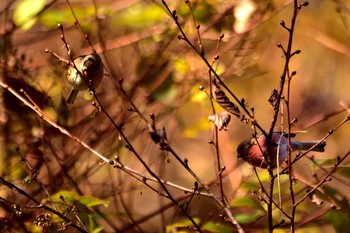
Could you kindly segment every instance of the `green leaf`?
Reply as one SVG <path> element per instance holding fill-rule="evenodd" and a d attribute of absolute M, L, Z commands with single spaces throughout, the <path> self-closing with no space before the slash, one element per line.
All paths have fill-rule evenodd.
<path fill-rule="evenodd" d="M 208 2 L 210 1 L 195 1 L 198 3 L 192 6 L 192 7 L 194 15 L 195 18 L 198 23 L 204 23 L 208 22 L 216 12 L 216 11 L 213 5 Z M 186 18 L 190 16 L 190 12 L 187 5 L 186 4 L 182 4 L 177 10 L 177 14 L 179 18 Z"/>
<path fill-rule="evenodd" d="M 337 163 L 337 159 L 333 158 L 331 159 L 315 159 L 316 164 L 318 164 L 324 166 L 332 166 L 336 164 Z"/>
<path fill-rule="evenodd" d="M 68 216 L 69 215 L 77 214 L 82 222 L 88 223 L 87 226 L 90 232 L 98 233 L 104 230 L 104 228 L 100 226 L 96 223 L 100 217 L 95 211 L 92 207 L 102 205 L 106 207 L 109 205 L 109 201 L 102 200 L 98 198 L 89 196 L 82 196 L 72 191 L 62 191 L 53 195 L 52 200 L 56 203 L 60 203 L 56 205 L 59 211 L 64 213 Z M 56 221 L 61 221 L 61 219 L 56 219 Z"/>
<path fill-rule="evenodd" d="M 46 4 L 46 0 L 21 0 L 14 10 L 13 17 L 14 23 L 18 26 L 22 28 L 23 30 L 27 30 L 31 28 L 35 23 L 37 19 L 36 14 L 40 12 Z"/>
<path fill-rule="evenodd" d="M 263 206 L 261 205 L 260 201 L 259 201 L 254 198 L 250 196 L 246 196 L 242 197 L 239 197 L 232 200 L 230 205 L 233 207 L 250 207 L 255 209 L 258 210 L 265 212 L 265 210 Z"/>
<path fill-rule="evenodd" d="M 102 227 L 97 227 L 93 229 L 90 229 L 90 232 L 93 233 L 98 233 L 104 230 L 104 228 Z"/>
<path fill-rule="evenodd" d="M 84 205 L 88 207 L 91 207 L 100 205 L 104 205 L 106 208 L 109 204 L 109 201 L 102 200 L 94 197 L 86 196 L 84 196 L 80 198 L 79 202 Z"/>
<path fill-rule="evenodd" d="M 239 214 L 235 215 L 236 220 L 240 223 L 243 224 L 248 224 L 255 221 L 257 219 L 262 216 L 263 213 L 262 212 L 257 210 L 252 213 L 246 214 Z"/>
<path fill-rule="evenodd" d="M 109 204 L 109 201 L 102 200 L 94 197 L 88 196 L 81 196 L 74 192 L 70 191 L 61 191 L 52 196 L 52 198 L 53 200 L 58 202 L 62 200 L 62 197 L 64 201 L 69 204 L 74 205 L 77 203 L 78 203 L 83 206 L 88 207 L 90 210 L 92 206 L 104 205 L 106 208 Z"/>
<path fill-rule="evenodd" d="M 202 230 L 214 233 L 231 233 L 232 231 L 232 227 L 228 227 L 228 226 L 221 224 L 223 223 L 207 222 L 202 228 Z"/>
<path fill-rule="evenodd" d="M 74 20 L 74 18 L 69 8 L 65 8 L 67 9 L 51 9 L 47 10 L 42 14 L 40 18 L 40 22 L 45 26 L 50 28 L 57 27 L 58 22 L 59 23 L 64 25 L 66 23 L 72 23 Z M 80 7 L 77 13 L 75 9 L 75 15 L 79 14 L 81 11 Z"/>
<path fill-rule="evenodd" d="M 73 204 L 76 199 L 78 195 L 74 192 L 70 191 L 61 191 L 53 195 L 52 196 L 52 200 L 55 200 L 53 201 L 58 202 L 62 200 L 62 197 L 65 201 L 66 202 L 70 204 Z"/>
<path fill-rule="evenodd" d="M 335 201 L 338 206 L 339 207 L 345 212 L 350 215 L 350 206 L 348 202 L 346 197 L 339 191 L 332 187 L 327 185 L 326 184 L 323 188 L 323 189 L 326 193 L 327 194 L 332 197 L 332 200 Z"/>
<path fill-rule="evenodd" d="M 75 20 L 70 9 L 67 7 L 68 8 L 60 9 L 51 9 L 45 10 L 41 16 L 40 17 L 40 23 L 46 27 L 51 28 L 56 28 L 58 23 L 65 25 L 65 24 L 69 25 L 73 24 L 74 20 Z M 85 6 L 87 7 L 80 6 L 79 8 L 75 8 L 74 11 L 75 14 L 78 19 L 80 24 L 86 33 L 90 32 L 92 29 L 91 18 L 92 20 L 95 16 L 95 10 L 93 6 Z M 103 11 L 100 7 L 99 12 L 102 12 L 102 14 L 107 11 Z"/>
<path fill-rule="evenodd" d="M 350 223 L 350 218 L 344 214 L 339 211 L 335 210 L 332 210 L 324 215 L 324 218 L 333 225 L 337 233 L 338 232 L 340 233 L 348 231 L 345 229 L 349 229 Z"/>
<path fill-rule="evenodd" d="M 254 191 L 259 189 L 261 187 L 257 184 L 259 183 L 247 182 L 242 182 L 240 186 L 240 190 L 241 189 L 248 191 Z"/>
<path fill-rule="evenodd" d="M 187 220 L 180 221 L 170 225 L 166 226 L 166 232 L 168 233 L 173 232 L 182 232 L 181 229 L 180 230 L 180 231 L 177 230 L 177 228 L 182 228 L 189 226 L 193 226 L 192 222 L 190 220 L 186 219 Z M 199 218 L 194 218 L 194 220 L 196 223 L 197 224 L 201 223 L 200 222 Z"/>
<path fill-rule="evenodd" d="M 123 11 L 119 13 L 116 23 L 120 26 L 123 26 L 136 29 L 143 29 L 147 27 L 151 26 L 162 21 L 166 15 L 164 10 L 155 4 L 145 4 L 141 2 L 139 3 L 141 4 L 134 4 L 134 5 L 127 8 Z"/>
<path fill-rule="evenodd" d="M 346 177 L 350 178 L 350 167 L 343 167 L 345 168 L 340 168 L 338 171 L 338 173 Z"/>

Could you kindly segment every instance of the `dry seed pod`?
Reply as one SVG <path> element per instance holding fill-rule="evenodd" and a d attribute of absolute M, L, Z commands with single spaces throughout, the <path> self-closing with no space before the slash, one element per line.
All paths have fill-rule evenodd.
<path fill-rule="evenodd" d="M 213 82 L 212 89 L 212 93 L 213 97 L 218 104 L 227 111 L 232 114 L 238 117 L 240 117 L 241 116 L 239 108 L 233 103 L 232 103 L 226 95 L 220 88 L 214 80 Z"/>
<path fill-rule="evenodd" d="M 218 128 L 221 132 L 222 129 L 226 131 L 227 129 L 228 131 L 228 127 L 227 127 L 230 121 L 231 117 L 231 115 L 227 112 L 223 112 L 221 113 L 209 116 L 208 119 L 209 121 L 214 123 Z"/>
<path fill-rule="evenodd" d="M 275 108 L 276 108 L 276 105 L 278 100 L 279 94 L 277 90 L 275 88 L 272 92 L 270 97 L 269 100 L 268 100 L 271 105 Z"/>

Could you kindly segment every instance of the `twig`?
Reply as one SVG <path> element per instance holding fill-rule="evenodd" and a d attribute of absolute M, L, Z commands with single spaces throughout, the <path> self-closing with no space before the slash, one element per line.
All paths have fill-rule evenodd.
<path fill-rule="evenodd" d="M 181 35 L 178 36 L 178 38 L 185 41 L 201 58 L 207 66 L 212 73 L 213 73 L 215 77 L 225 89 L 234 99 L 246 113 L 251 123 L 257 127 L 264 135 L 268 135 L 265 131 L 252 116 L 245 104 L 244 101 L 242 101 L 229 89 L 219 76 L 211 65 L 209 61 L 206 59 L 205 54 L 198 50 L 188 38 L 184 31 L 183 30 L 178 20 L 178 16 L 176 15 L 176 11 L 171 11 L 165 0 L 162 0 L 162 3 L 165 7 L 177 26 L 181 34 Z"/>

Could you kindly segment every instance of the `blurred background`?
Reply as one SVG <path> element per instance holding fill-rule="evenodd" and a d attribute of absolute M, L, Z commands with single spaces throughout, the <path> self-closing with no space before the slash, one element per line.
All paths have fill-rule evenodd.
<path fill-rule="evenodd" d="M 179 31 L 161 1 L 143 0 L 77 0 L 71 1 L 45 0 L 5 0 L 0 2 L 0 20 L 1 80 L 19 92 L 21 88 L 50 118 L 109 159 L 118 156 L 120 162 L 145 175 L 150 175 L 130 151 L 125 148 L 125 142 L 105 115 L 92 105 L 93 98 L 88 91 L 79 93 L 74 105 L 65 104 L 71 88 L 66 78 L 66 64 L 44 50 L 49 50 L 70 61 L 57 24 L 63 25 L 65 39 L 70 46 L 72 58 L 92 52 L 77 24 L 79 24 L 102 59 L 107 73 L 96 92 L 103 106 L 115 122 L 123 124 L 123 130 L 137 152 L 152 170 L 163 179 L 193 190 L 195 180 L 170 154 L 162 150 L 150 139 L 147 126 L 135 112 L 127 110 L 132 106 L 121 92 L 118 82 L 123 78 L 123 85 L 129 97 L 147 118 L 154 112 L 157 127 L 165 127 L 169 143 L 182 159 L 188 158 L 189 167 L 219 195 L 217 177 L 218 172 L 214 146 L 207 142 L 212 139 L 214 126 L 207 119 L 212 113 L 209 97 L 209 83 L 208 68 L 199 55 L 182 40 L 178 39 Z M 90 152 L 55 128 L 49 125 L 8 91 L 1 89 L 0 113 L 0 169 L 1 177 L 23 189 L 40 202 L 50 205 L 50 199 L 62 205 L 59 197 L 65 193 L 76 204 L 78 197 L 94 197 L 97 204 L 88 209 L 78 208 L 77 215 L 88 222 L 89 232 L 176 232 L 177 225 L 186 220 L 179 209 L 145 185 L 124 172 L 104 164 Z M 286 49 L 289 33 L 279 25 L 282 19 L 290 27 L 293 10 L 293 1 L 213 0 L 192 0 L 191 4 L 196 21 L 200 26 L 200 33 L 206 57 L 210 63 L 218 53 L 219 61 L 213 66 L 223 81 L 238 98 L 244 98 L 249 107 L 254 107 L 256 119 L 265 130 L 269 130 L 273 116 L 273 108 L 268 101 L 274 88 L 278 90 L 285 61 L 282 51 L 275 45 L 280 42 Z M 301 141 L 320 140 L 348 115 L 343 106 L 350 105 L 349 48 L 350 5 L 349 1 L 333 0 L 317 1 L 311 0 L 309 6 L 303 7 L 298 16 L 293 42 L 293 49 L 302 51 L 291 59 L 290 69 L 297 72 L 291 83 L 290 109 L 292 118 L 298 118 L 292 130 L 298 132 L 296 139 Z M 251 125 L 243 123 L 233 116 L 227 130 L 219 132 L 221 165 L 225 167 L 223 185 L 226 197 L 238 219 L 247 232 L 262 232 L 267 229 L 266 207 L 257 199 L 262 193 L 251 165 L 236 159 L 236 146 L 253 134 Z M 349 222 L 349 159 L 347 159 L 313 197 L 304 201 L 299 208 L 296 216 L 300 232 L 340 232 Z M 332 169 L 338 156 L 343 157 L 349 150 L 350 129 L 346 123 L 327 139 L 326 153 L 314 153 L 314 163 L 305 157 L 295 164 L 295 187 L 297 199 L 302 197 Z M 43 228 L 34 223 L 46 211 L 28 207 L 34 204 L 26 198 L 2 185 L 0 189 L 0 229 L 16 232 L 55 232 L 54 226 Z M 212 199 L 196 196 L 187 204 L 186 194 L 181 190 L 170 188 L 172 195 L 188 205 L 188 212 L 203 224 L 213 223 L 211 232 L 235 232 L 218 217 L 224 212 Z M 197 33 L 189 8 L 184 1 L 167 1 L 169 8 L 176 11 L 179 23 L 190 40 L 198 47 Z M 288 176 L 282 174 L 280 191 L 286 210 L 290 210 Z M 257 169 L 261 181 L 268 187 L 269 177 L 265 170 Z M 287 128 L 286 113 L 284 108 L 284 121 L 278 121 L 276 131 Z M 21 207 L 21 216 L 13 217 L 14 204 Z M 277 223 L 284 217 L 277 210 L 274 219 Z M 225 34 L 217 53 L 218 37 Z M 162 190 L 158 184 L 149 182 L 155 189 Z M 252 204 L 242 201 L 243 197 L 247 197 Z M 224 110 L 215 104 L 218 113 Z M 76 24 L 70 6 L 78 20 Z M 53 226 L 59 220 L 52 218 Z"/>

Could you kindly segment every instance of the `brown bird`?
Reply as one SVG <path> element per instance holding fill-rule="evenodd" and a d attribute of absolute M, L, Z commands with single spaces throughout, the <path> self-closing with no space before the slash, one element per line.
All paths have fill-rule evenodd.
<path fill-rule="evenodd" d="M 100 57 L 97 53 L 90 53 L 92 54 L 80 56 L 74 59 L 74 65 L 73 63 L 69 65 L 67 76 L 68 81 L 72 84 L 72 89 L 70 94 L 66 103 L 73 104 L 76 97 L 79 91 L 86 90 L 88 89 L 93 90 L 97 88 L 101 81 L 103 77 L 104 73 L 104 69 L 102 61 Z"/>

